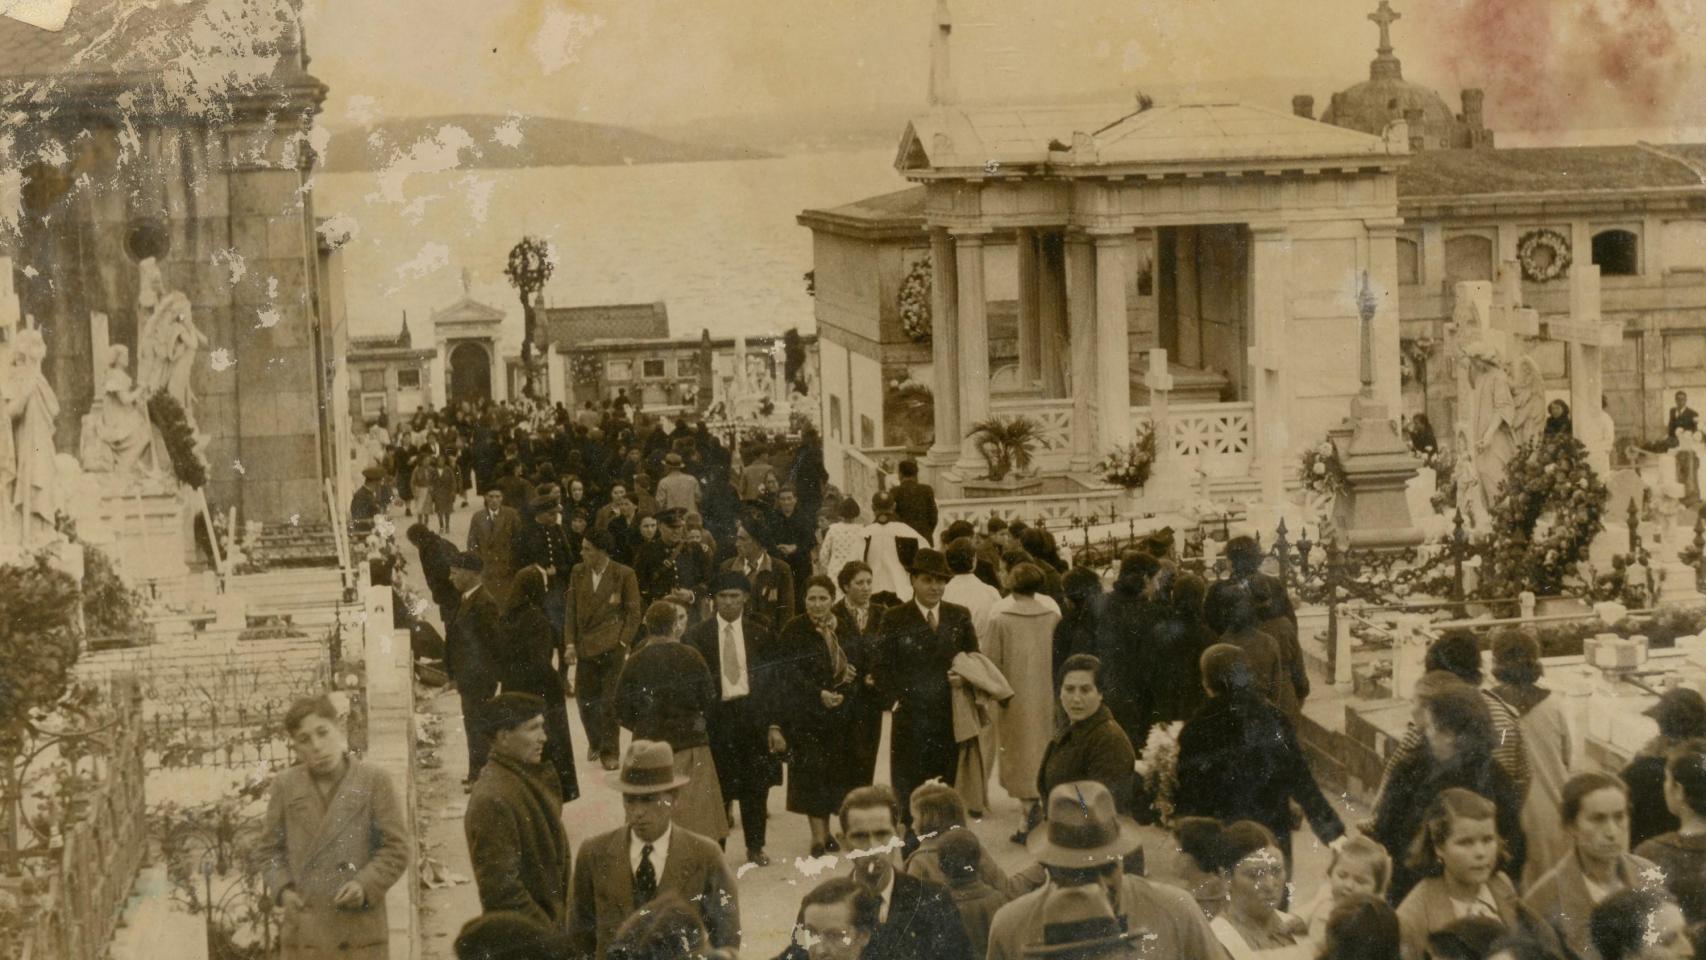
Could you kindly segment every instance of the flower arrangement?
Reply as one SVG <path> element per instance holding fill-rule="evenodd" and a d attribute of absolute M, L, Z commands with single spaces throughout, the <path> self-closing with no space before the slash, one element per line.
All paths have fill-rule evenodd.
<path fill-rule="evenodd" d="M 1174 799 L 1178 785 L 1179 734 L 1183 726 L 1183 721 L 1176 721 L 1168 724 L 1152 726 L 1140 755 L 1137 766 L 1154 810 L 1161 825 L 1168 828 L 1172 826 L 1175 809 Z"/>
<path fill-rule="evenodd" d="M 1335 500 L 1348 492 L 1348 478 L 1336 448 L 1330 438 L 1304 451 L 1300 466 L 1300 478 L 1304 486 L 1311 494 L 1331 500 Z"/>
<path fill-rule="evenodd" d="M 925 343 L 931 339 L 932 323 L 932 312 L 931 308 L 933 268 L 931 258 L 927 255 L 913 263 L 902 282 L 898 295 L 898 308 L 902 330 L 916 343 Z"/>
<path fill-rule="evenodd" d="M 602 373 L 603 365 L 599 358 L 593 354 L 585 353 L 572 353 L 569 359 L 571 373 L 575 382 L 585 384 L 597 383 Z"/>
<path fill-rule="evenodd" d="M 1149 479 L 1156 452 L 1156 438 L 1152 423 L 1140 427 L 1132 443 L 1115 447 L 1109 454 L 1096 464 L 1095 469 L 1105 481 L 1131 491 L 1143 487 Z"/>
<path fill-rule="evenodd" d="M 1025 473 L 1031 466 L 1033 453 L 1040 441 L 1038 424 L 1029 417 L 1019 416 L 1009 418 L 995 417 L 976 423 L 967 437 L 985 458 L 988 468 L 987 480 L 1002 481 L 1012 472 Z"/>
<path fill-rule="evenodd" d="M 179 483 L 194 489 L 201 489 L 207 481 L 207 466 L 197 448 L 196 436 L 180 403 L 163 389 L 148 397 L 147 406 L 150 419 L 160 434 L 172 465 L 174 475 Z"/>
<path fill-rule="evenodd" d="M 1561 594 L 1565 578 L 1573 573 L 1595 536 L 1603 529 L 1602 512 L 1609 495 L 1603 482 L 1587 463 L 1585 446 L 1572 436 L 1551 436 L 1523 446 L 1509 464 L 1504 484 L 1491 512 L 1491 545 L 1482 581 L 1493 597 L 1514 597 L 1526 589 L 1541 597 Z"/>
<path fill-rule="evenodd" d="M 1523 233 L 1518 244 L 1518 256 L 1523 277 L 1532 282 L 1544 283 L 1566 276 L 1571 263 L 1571 253 L 1569 240 L 1556 230 L 1542 228 Z"/>

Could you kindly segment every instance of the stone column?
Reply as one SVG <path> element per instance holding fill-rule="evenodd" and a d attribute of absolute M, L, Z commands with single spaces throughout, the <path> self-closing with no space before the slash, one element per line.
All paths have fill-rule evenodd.
<path fill-rule="evenodd" d="M 930 461 L 939 468 L 947 468 L 958 460 L 962 443 L 960 412 L 959 330 L 957 302 L 957 273 L 955 259 L 955 242 L 945 229 L 935 228 L 931 232 L 932 284 L 931 296 L 934 441 L 929 454 Z"/>
<path fill-rule="evenodd" d="M 975 446 L 963 442 L 963 437 L 977 422 L 989 419 L 989 352 L 984 263 L 985 232 L 954 232 L 957 285 L 958 354 L 961 449 L 955 468 L 963 477 L 980 476 L 987 467 Z"/>
<path fill-rule="evenodd" d="M 564 364 L 564 356 L 550 345 L 544 347 L 546 356 L 547 398 L 553 403 L 563 403 L 567 405 L 570 401 L 565 389 Z"/>
<path fill-rule="evenodd" d="M 1263 505 L 1277 510 L 1284 498 L 1284 474 L 1290 439 L 1286 428 L 1287 404 L 1283 374 L 1289 307 L 1287 302 L 1289 239 L 1285 224 L 1251 224 L 1251 315 L 1253 323 L 1251 354 L 1254 462 L 1261 484 Z"/>
<path fill-rule="evenodd" d="M 1038 302 L 1040 353 L 1039 363 L 1043 397 L 1048 398 L 1062 398 L 1067 396 L 1064 373 L 1068 358 L 1069 329 L 1067 324 L 1064 252 L 1061 233 L 1050 232 L 1037 235 Z"/>
<path fill-rule="evenodd" d="M 1072 425 L 1072 454 L 1070 464 L 1072 471 L 1087 471 L 1095 461 L 1094 448 L 1093 401 L 1099 398 L 1097 393 L 1096 294 L 1094 248 L 1089 237 L 1082 234 L 1068 234 L 1065 241 L 1065 274 L 1070 333 L 1070 392 L 1074 402 Z"/>
<path fill-rule="evenodd" d="M 1017 230 L 1016 249 L 1018 299 L 1017 304 L 1018 377 L 1022 390 L 1029 391 L 1035 389 L 1041 377 L 1041 348 L 1043 333 L 1040 323 L 1040 288 L 1038 270 L 1039 265 L 1037 232 L 1029 227 Z"/>
<path fill-rule="evenodd" d="M 1097 382 L 1096 455 L 1105 455 L 1117 445 L 1132 441 L 1131 421 L 1129 339 L 1126 282 L 1131 266 L 1130 250 L 1135 246 L 1135 237 L 1129 230 L 1116 233 L 1094 235 L 1095 257 L 1095 297 Z"/>
<path fill-rule="evenodd" d="M 448 396 L 448 367 L 445 344 L 441 342 L 436 345 L 436 350 L 430 362 L 429 373 L 430 382 L 429 387 L 431 402 L 436 409 L 446 407 Z"/>
<path fill-rule="evenodd" d="M 1369 244 L 1368 269 L 1369 284 L 1377 298 L 1377 308 L 1372 324 L 1374 371 L 1374 399 L 1395 416 L 1402 410 L 1401 387 L 1399 291 L 1397 273 L 1396 250 L 1397 229 L 1403 224 L 1402 219 L 1366 220 Z"/>
<path fill-rule="evenodd" d="M 499 342 L 494 339 L 485 342 L 489 352 L 491 371 L 491 391 L 494 402 L 502 402 L 509 399 L 509 387 L 507 366 L 502 356 Z"/>

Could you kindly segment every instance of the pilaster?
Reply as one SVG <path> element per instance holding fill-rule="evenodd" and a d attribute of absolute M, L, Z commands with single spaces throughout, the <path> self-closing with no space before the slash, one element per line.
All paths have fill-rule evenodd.
<path fill-rule="evenodd" d="M 1136 238 L 1129 230 L 1115 233 L 1096 232 L 1092 235 L 1095 250 L 1096 386 L 1097 409 L 1096 424 L 1096 453 L 1103 456 L 1118 445 L 1132 441 L 1130 386 L 1129 336 L 1126 289 L 1127 276 L 1131 268 L 1130 252 Z"/>
<path fill-rule="evenodd" d="M 937 228 L 931 230 L 932 284 L 932 345 L 934 441 L 928 457 L 938 468 L 945 468 L 957 462 L 962 444 L 960 412 L 959 330 L 957 300 L 957 272 L 955 258 L 955 240 L 945 229 Z"/>
<path fill-rule="evenodd" d="M 957 280 L 959 347 L 957 360 L 960 374 L 959 394 L 961 449 L 955 470 L 965 477 L 975 476 L 985 465 L 975 446 L 964 442 L 964 436 L 977 423 L 989 418 L 989 353 L 984 262 L 984 244 L 986 233 L 981 231 L 955 231 L 953 235 Z"/>
<path fill-rule="evenodd" d="M 1066 303 L 1069 319 L 1070 357 L 1070 389 L 1074 404 L 1073 413 L 1071 470 L 1086 472 L 1095 461 L 1092 407 L 1097 391 L 1095 300 L 1096 295 L 1094 247 L 1088 235 L 1070 232 L 1065 238 Z"/>

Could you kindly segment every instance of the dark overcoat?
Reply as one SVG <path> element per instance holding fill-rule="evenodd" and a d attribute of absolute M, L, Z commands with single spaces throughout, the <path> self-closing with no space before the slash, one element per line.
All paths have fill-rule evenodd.
<path fill-rule="evenodd" d="M 562 801 L 554 772 L 547 765 L 526 765 L 494 752 L 471 790 L 465 816 L 465 833 L 482 908 L 485 912 L 506 911 L 521 913 L 552 929 L 566 929 L 568 922 L 568 898 L 571 869 L 569 841 L 561 819 Z"/>

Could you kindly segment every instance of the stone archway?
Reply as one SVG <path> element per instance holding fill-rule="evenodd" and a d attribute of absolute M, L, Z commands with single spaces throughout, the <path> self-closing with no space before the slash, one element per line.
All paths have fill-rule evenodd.
<path fill-rule="evenodd" d="M 453 407 L 465 402 L 476 403 L 492 399 L 491 359 L 486 347 L 480 343 L 465 341 L 453 347 L 449 357 L 450 370 L 448 400 Z"/>

